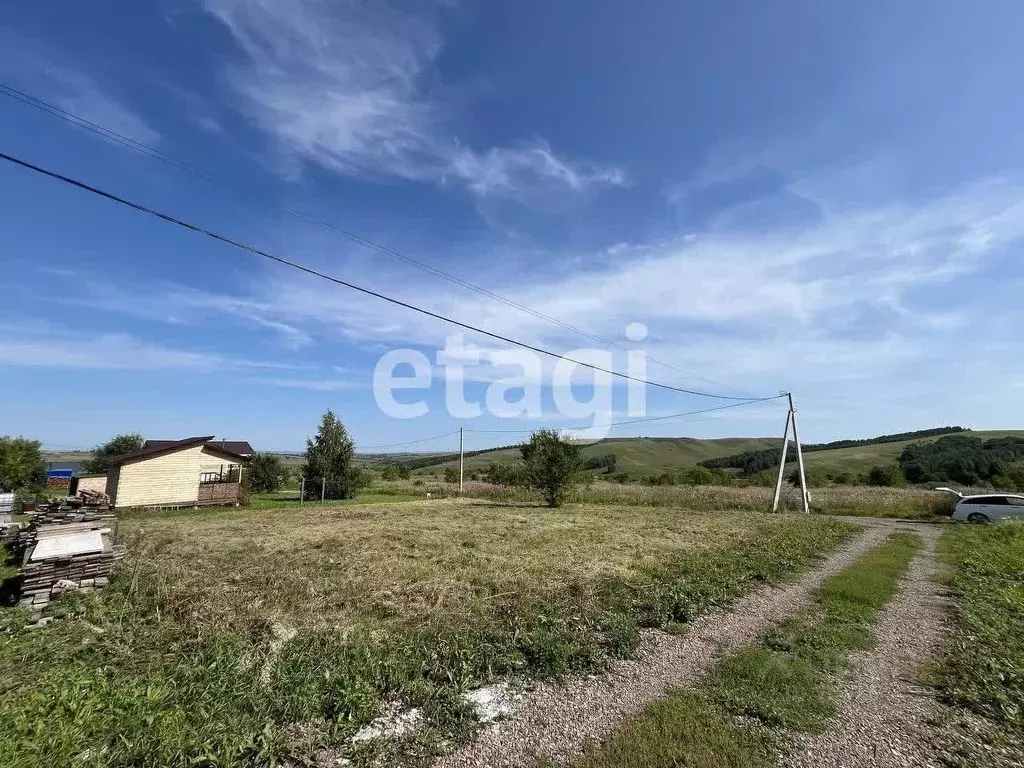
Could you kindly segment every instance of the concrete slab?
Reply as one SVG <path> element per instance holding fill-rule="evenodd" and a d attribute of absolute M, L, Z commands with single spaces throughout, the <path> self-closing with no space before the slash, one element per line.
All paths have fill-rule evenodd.
<path fill-rule="evenodd" d="M 103 537 L 100 531 L 89 531 L 66 534 L 62 536 L 52 536 L 39 540 L 32 552 L 29 559 L 33 562 L 49 559 L 85 554 L 100 553 L 104 551 L 104 544 Z"/>

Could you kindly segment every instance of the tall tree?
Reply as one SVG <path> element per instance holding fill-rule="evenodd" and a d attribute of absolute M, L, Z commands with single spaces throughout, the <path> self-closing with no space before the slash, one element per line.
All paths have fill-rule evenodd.
<path fill-rule="evenodd" d="M 41 451 L 39 442 L 20 437 L 0 436 L 0 491 L 12 491 L 24 489 L 31 490 L 42 489 L 46 484 L 46 467 Z"/>
<path fill-rule="evenodd" d="M 344 499 L 353 497 L 358 489 L 367 482 L 364 473 L 354 465 L 354 444 L 342 422 L 330 409 L 323 414 L 318 434 L 312 439 L 307 439 L 305 472 L 307 498 L 315 499 L 320 497 L 322 480 L 326 499 Z"/>
<path fill-rule="evenodd" d="M 86 473 L 99 474 L 108 472 L 115 458 L 127 454 L 140 450 L 145 442 L 141 434 L 135 433 L 128 434 L 118 434 L 102 445 L 93 449 L 93 457 L 83 464 L 83 469 Z"/>
<path fill-rule="evenodd" d="M 248 479 L 247 484 L 249 489 L 254 492 L 261 493 L 274 492 L 281 488 L 285 473 L 285 469 L 279 457 L 275 454 L 264 452 L 256 452 L 250 457 L 246 471 Z"/>
<path fill-rule="evenodd" d="M 524 473 L 525 483 L 530 487 L 542 492 L 548 505 L 552 507 L 558 507 L 568 495 L 574 485 L 580 482 L 582 471 L 584 467 L 581 446 L 561 437 L 555 430 L 545 429 L 532 434 L 529 442 L 519 447 L 525 464 Z"/>

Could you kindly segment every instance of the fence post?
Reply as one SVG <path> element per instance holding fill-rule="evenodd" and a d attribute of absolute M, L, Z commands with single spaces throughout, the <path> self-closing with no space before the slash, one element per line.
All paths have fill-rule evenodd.
<path fill-rule="evenodd" d="M 304 491 L 306 479 L 304 476 L 301 478 L 300 493 L 299 504 L 301 505 L 304 499 Z"/>
<path fill-rule="evenodd" d="M 321 501 L 322 505 L 325 501 L 325 494 L 326 478 L 322 478 Z"/>

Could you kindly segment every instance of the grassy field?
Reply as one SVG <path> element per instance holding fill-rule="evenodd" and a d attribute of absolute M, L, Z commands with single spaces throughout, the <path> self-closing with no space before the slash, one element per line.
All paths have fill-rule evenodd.
<path fill-rule="evenodd" d="M 597 481 L 592 484 L 578 487 L 573 494 L 574 502 L 591 504 L 726 511 L 764 512 L 770 509 L 774 488 L 765 487 L 713 486 L 651 486 Z M 830 486 L 812 489 L 811 513 L 932 520 L 937 512 L 951 512 L 952 495 L 916 488 L 886 488 L 862 486 Z M 536 503 L 541 500 L 539 494 L 525 489 L 501 487 L 479 482 L 466 482 L 464 494 L 468 497 L 504 502 Z M 413 481 L 379 481 L 374 490 L 383 493 L 431 494 L 436 497 L 457 494 L 458 485 L 434 481 Z M 781 506 L 783 510 L 800 511 L 799 490 L 785 483 Z"/>
<path fill-rule="evenodd" d="M 844 538 L 850 527 L 832 520 L 584 504 L 558 510 L 467 501 L 443 500 L 369 505 L 185 511 L 134 515 L 119 522 L 118 536 L 130 553 L 109 588 L 91 596 L 62 599 L 46 609 L 65 618 L 43 630 L 27 630 L 22 609 L 3 610 L 0 646 L 0 765 L 11 766 L 267 765 L 283 755 L 343 755 L 365 765 L 397 748 L 409 761 L 432 754 L 440 740 L 464 738 L 476 722 L 457 692 L 507 675 L 540 677 L 593 668 L 634 651 L 640 628 L 687 621 L 763 582 L 777 580 Z M 416 707 L 423 717 L 420 729 L 398 746 L 341 747 L 355 730 L 392 706 Z"/>
<path fill-rule="evenodd" d="M 782 443 L 779 437 L 709 439 L 685 438 L 612 438 L 589 445 L 583 450 L 586 458 L 614 454 L 617 458 L 617 470 L 637 479 L 664 470 L 683 470 L 707 459 L 722 457 L 747 451 L 777 447 Z M 931 437 L 890 443 L 808 452 L 804 455 L 807 470 L 833 474 L 847 472 L 852 474 L 865 473 L 875 466 L 894 466 L 903 448 L 914 442 L 928 442 L 939 438 Z M 509 463 L 520 459 L 518 448 L 513 447 L 466 458 L 466 473 L 483 472 L 491 462 Z M 1024 430 L 966 431 L 960 434 L 987 439 L 1009 436 L 1024 436 Z M 459 462 L 449 460 L 417 470 L 415 474 L 439 476 L 446 467 L 457 467 Z"/>
<path fill-rule="evenodd" d="M 900 455 L 906 446 L 916 442 L 932 442 L 939 437 L 928 438 L 865 446 L 853 447 L 806 453 L 804 457 L 807 471 L 819 471 L 824 473 L 837 474 L 848 472 L 852 474 L 865 473 L 875 466 L 895 466 Z M 1024 430 L 989 430 L 958 433 L 960 435 L 985 439 L 991 439 L 1003 437 L 1024 437 Z"/>
<path fill-rule="evenodd" d="M 826 581 L 807 610 L 780 624 L 762 644 L 745 648 L 718 662 L 698 691 L 680 692 L 657 702 L 621 725 L 613 737 L 579 761 L 573 768 L 717 768 L 721 766 L 764 768 L 774 765 L 772 736 L 762 728 L 745 727 L 756 723 L 774 728 L 820 731 L 835 710 L 836 678 L 851 651 L 871 646 L 871 629 L 879 611 L 896 592 L 899 580 L 920 546 L 916 534 L 897 533 L 846 569 Z"/>
<path fill-rule="evenodd" d="M 939 669 L 938 683 L 949 704 L 968 709 L 981 716 L 987 724 L 981 731 L 995 747 L 1011 743 L 1019 750 L 1024 750 L 1024 590 L 1024 525 L 1007 523 L 993 526 L 958 526 L 947 532 L 942 541 L 944 556 L 951 568 L 950 583 L 956 599 L 953 634 Z M 961 755 L 961 765 L 976 764 L 977 755 Z"/>
<path fill-rule="evenodd" d="M 332 507 L 402 502 L 421 499 L 424 495 L 412 487 L 402 486 L 391 487 L 390 483 L 383 483 L 377 488 L 371 488 L 363 491 L 355 498 L 345 500 L 311 501 L 300 502 L 300 494 L 298 489 L 286 490 L 274 492 L 251 494 L 250 510 L 265 509 L 278 509 L 295 507 L 326 506 Z"/>
<path fill-rule="evenodd" d="M 640 476 L 661 470 L 692 466 L 703 460 L 721 457 L 750 450 L 758 450 L 777 446 L 782 443 L 780 438 L 738 438 L 704 439 L 682 437 L 672 438 L 641 438 L 611 438 L 594 443 L 585 447 L 583 453 L 585 458 L 597 457 L 612 454 L 616 456 L 618 471 Z M 483 472 L 491 462 L 508 463 L 521 459 L 517 446 L 466 458 L 465 472 Z M 418 471 L 418 474 L 437 474 L 447 467 L 458 467 L 458 460 L 443 462 Z"/>

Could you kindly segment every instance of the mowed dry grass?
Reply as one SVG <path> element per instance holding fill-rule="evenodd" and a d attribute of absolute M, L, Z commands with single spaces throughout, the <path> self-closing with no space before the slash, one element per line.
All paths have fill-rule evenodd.
<path fill-rule="evenodd" d="M 633 483 L 621 484 L 598 480 L 591 484 L 578 487 L 574 492 L 574 500 L 581 503 L 618 506 L 667 507 L 679 510 L 767 512 L 771 507 L 774 488 L 759 486 L 684 485 L 654 486 Z M 811 512 L 815 514 L 855 515 L 864 516 L 927 519 L 949 504 L 951 495 L 919 487 L 884 487 L 830 485 L 811 488 Z M 538 501 L 539 494 L 524 489 L 503 487 L 477 481 L 466 482 L 466 495 L 493 500 Z M 434 483 L 417 486 L 408 481 L 380 482 L 381 488 L 388 492 L 453 494 L 457 484 Z M 799 489 L 786 482 L 783 486 L 780 509 L 795 512 L 801 510 Z"/>
<path fill-rule="evenodd" d="M 554 510 L 536 506 L 496 504 L 483 501 L 448 499 L 345 507 L 250 511 L 246 509 L 147 514 L 122 520 L 118 534 L 131 552 L 124 568 L 143 571 L 157 583 L 165 602 L 201 626 L 239 627 L 250 619 L 272 617 L 294 627 L 348 627 L 360 623 L 418 622 L 440 612 L 463 615 L 487 610 L 489 601 L 506 596 L 533 597 L 568 589 L 588 590 L 602 578 L 623 578 L 701 550 L 727 548 L 749 538 L 781 531 L 792 520 L 737 512 L 688 512 L 670 508 L 577 504 Z"/>

